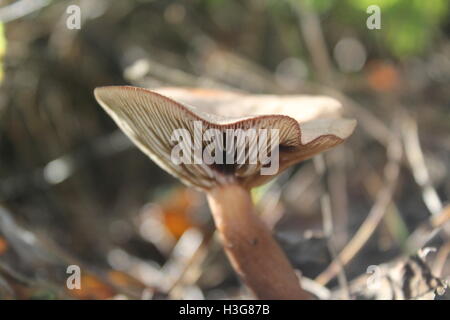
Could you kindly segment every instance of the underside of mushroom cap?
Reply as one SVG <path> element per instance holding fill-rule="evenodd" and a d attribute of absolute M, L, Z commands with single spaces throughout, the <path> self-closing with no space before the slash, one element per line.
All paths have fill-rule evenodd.
<path fill-rule="evenodd" d="M 153 91 L 135 87 L 121 86 L 95 88 L 95 97 L 99 103 L 129 138 L 146 154 L 161 167 L 185 183 L 204 190 L 226 183 L 238 183 L 249 188 L 259 185 L 269 180 L 291 165 L 328 149 L 344 141 L 354 130 L 357 121 L 337 118 L 340 105 L 336 100 L 325 97 L 257 95 L 248 95 L 227 91 L 202 89 L 164 88 Z M 193 143 L 188 145 L 200 147 L 201 153 L 211 144 L 211 140 L 196 140 L 197 134 L 203 139 L 212 129 L 220 138 L 221 152 L 239 159 L 238 163 L 208 163 L 198 158 L 181 162 L 174 161 L 173 151 L 177 144 L 186 147 L 186 141 L 192 138 Z M 260 150 L 263 135 L 253 136 L 244 136 L 243 150 L 228 150 L 228 134 L 246 133 L 252 131 L 257 133 L 266 132 L 266 137 L 269 147 L 264 145 L 263 149 L 273 162 L 274 142 L 279 151 L 276 155 L 277 169 L 273 174 L 261 174 L 261 170 L 273 165 L 258 158 L 255 163 L 250 156 L 254 150 Z M 175 132 L 182 133 L 182 142 L 173 138 Z M 236 139 L 235 147 L 240 145 Z M 278 138 L 272 135 L 276 131 Z"/>

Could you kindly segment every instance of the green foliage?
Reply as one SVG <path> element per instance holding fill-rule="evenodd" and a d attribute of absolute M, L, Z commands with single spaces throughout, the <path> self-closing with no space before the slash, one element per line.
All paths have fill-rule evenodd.
<path fill-rule="evenodd" d="M 327 11 L 334 5 L 336 1 L 334 0 L 292 0 L 295 1 L 302 1 L 307 5 L 308 5 L 315 10 L 320 13 L 326 12 Z"/>
<path fill-rule="evenodd" d="M 366 11 L 367 8 L 372 5 L 376 5 L 380 7 L 381 10 L 385 10 L 389 9 L 394 5 L 400 1 L 398 0 L 348 0 L 349 4 L 355 8 Z"/>
<path fill-rule="evenodd" d="M 383 44 L 393 55 L 400 58 L 402 57 L 421 54 L 429 47 L 436 33 L 436 29 L 443 23 L 449 8 L 447 0 L 430 0 L 426 1 L 420 0 L 347 0 L 347 4 L 354 10 L 356 10 L 368 17 L 366 11 L 368 6 L 373 5 L 378 5 L 381 10 L 381 30 L 379 30 Z M 366 30 L 370 37 L 371 30 Z M 342 17 L 340 17 L 344 24 Z"/>
<path fill-rule="evenodd" d="M 4 27 L 3 23 L 0 23 L 0 83 L 3 79 L 3 62 L 2 62 L 4 54 L 5 54 L 6 50 L 7 41 L 5 35 L 4 31 Z"/>
<path fill-rule="evenodd" d="M 450 4 L 449 0 L 313 0 L 263 0 L 268 14 L 276 18 L 284 33 L 291 28 L 298 28 L 294 13 L 292 9 L 296 4 L 298 8 L 308 7 L 319 14 L 324 32 L 326 37 L 339 35 L 351 30 L 354 37 L 358 33 L 359 39 L 371 44 L 376 43 L 376 47 L 383 52 L 388 52 L 394 57 L 400 58 L 424 54 L 432 45 L 439 35 L 438 30 L 445 22 L 449 15 Z M 240 9 L 247 2 L 235 0 L 198 0 L 211 10 L 219 16 L 226 15 L 228 11 L 233 12 Z M 365 24 L 369 15 L 367 8 L 372 5 L 377 5 L 381 11 L 381 30 L 369 30 Z M 283 42 L 296 43 L 298 40 L 289 35 L 283 34 Z"/>

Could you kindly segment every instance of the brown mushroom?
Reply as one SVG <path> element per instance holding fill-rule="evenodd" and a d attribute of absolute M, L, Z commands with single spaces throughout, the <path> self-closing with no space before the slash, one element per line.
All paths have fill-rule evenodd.
<path fill-rule="evenodd" d="M 307 299 L 311 296 L 301 288 L 299 280 L 287 258 L 273 238 L 269 229 L 255 213 L 249 190 L 268 181 L 291 165 L 315 155 L 341 143 L 353 132 L 357 121 L 338 117 L 340 105 L 337 101 L 326 97 L 300 96 L 249 95 L 227 91 L 202 89 L 164 88 L 153 91 L 140 88 L 123 86 L 95 88 L 95 96 L 98 102 L 132 141 L 146 154 L 160 166 L 186 184 L 206 192 L 216 226 L 220 234 L 224 248 L 233 267 L 247 286 L 259 299 Z M 241 159 L 238 163 L 206 163 L 197 157 L 203 155 L 209 143 L 201 140 L 193 142 L 193 148 L 201 152 L 196 157 L 191 155 L 192 162 L 174 162 L 173 151 L 176 144 L 172 133 L 181 129 L 183 146 L 189 145 L 189 135 L 206 134 L 210 128 L 219 133 L 219 138 L 214 141 L 220 150 L 234 159 Z M 267 154 L 277 155 L 276 171 L 269 175 L 261 174 L 262 170 L 271 166 L 274 158 L 267 162 L 259 158 L 252 162 L 250 157 L 261 138 L 247 137 L 245 150 L 228 150 L 227 133 L 240 130 L 276 130 L 279 139 L 265 136 L 270 146 Z"/>

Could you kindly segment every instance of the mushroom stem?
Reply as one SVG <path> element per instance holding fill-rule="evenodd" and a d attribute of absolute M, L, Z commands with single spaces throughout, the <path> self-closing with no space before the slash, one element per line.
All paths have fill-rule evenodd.
<path fill-rule="evenodd" d="M 233 267 L 247 286 L 251 289 L 258 299 L 310 299 L 311 295 L 303 290 L 293 268 L 285 255 L 272 236 L 271 232 L 262 220 L 256 215 L 249 191 L 241 186 L 233 184 L 216 187 L 208 192 L 208 200 L 216 226 L 220 233 L 226 253 Z"/>

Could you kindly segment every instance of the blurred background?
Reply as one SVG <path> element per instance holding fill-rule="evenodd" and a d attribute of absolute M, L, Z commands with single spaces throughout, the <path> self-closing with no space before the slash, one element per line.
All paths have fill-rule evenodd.
<path fill-rule="evenodd" d="M 293 264 L 305 276 L 304 286 L 322 299 L 424 298 L 442 291 L 443 282 L 450 274 L 449 200 L 450 190 L 450 3 L 446 0 L 194 0 L 178 1 L 144 0 L 111 1 L 16 0 L 0 2 L 0 299 L 221 299 L 250 297 L 230 267 L 219 242 L 203 195 L 180 184 L 135 148 L 97 104 L 92 94 L 96 86 L 126 84 L 149 88 L 163 86 L 214 87 L 256 93 L 294 94 L 320 94 L 335 97 L 343 104 L 345 114 L 358 120 L 357 130 L 345 144 L 317 158 L 301 163 L 268 185 L 256 189 L 253 196 L 264 220 L 273 228 L 276 237 Z M 81 289 L 70 290 L 66 285 L 68 265 L 78 265 L 81 270 Z M 366 11 L 371 4 L 380 7 L 380 29 L 368 29 L 367 21 L 374 13 Z M 80 11 L 80 28 L 70 28 L 77 7 Z"/>

